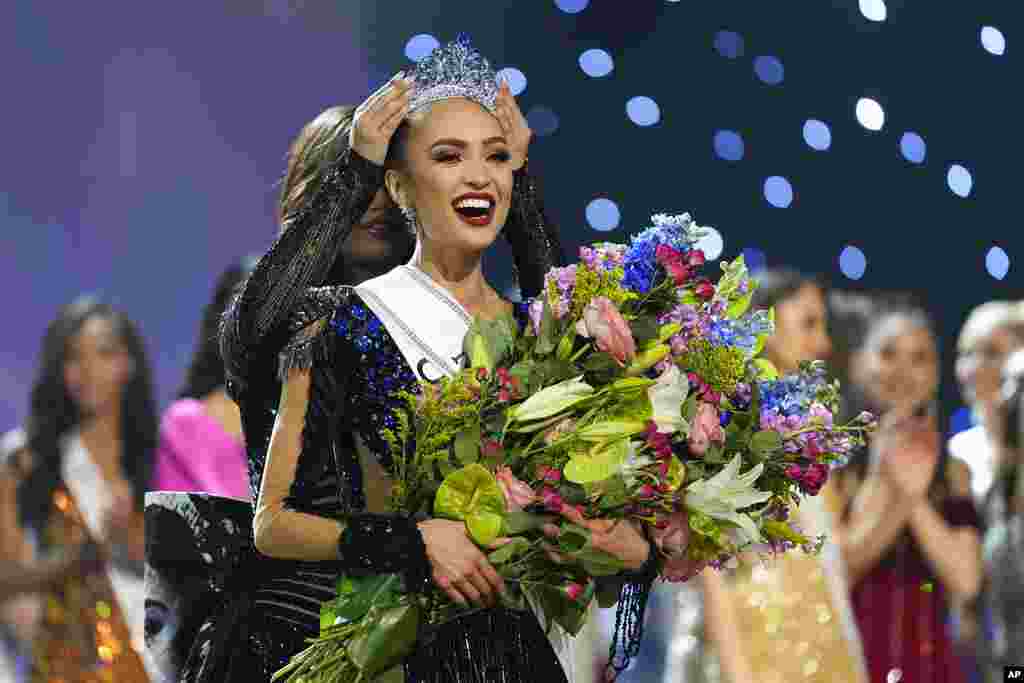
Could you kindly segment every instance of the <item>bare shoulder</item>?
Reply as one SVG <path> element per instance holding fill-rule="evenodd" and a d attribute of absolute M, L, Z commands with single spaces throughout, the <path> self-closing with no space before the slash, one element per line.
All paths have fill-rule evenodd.
<path fill-rule="evenodd" d="M 971 495 L 971 474 L 970 469 L 966 463 L 961 459 L 956 457 L 950 457 L 947 462 L 945 469 L 945 475 L 951 494 L 958 497 Z"/>

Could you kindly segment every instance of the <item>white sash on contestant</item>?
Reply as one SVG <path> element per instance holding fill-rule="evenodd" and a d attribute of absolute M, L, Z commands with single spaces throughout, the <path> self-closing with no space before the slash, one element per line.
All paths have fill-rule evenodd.
<path fill-rule="evenodd" d="M 459 303 L 445 290 L 436 284 L 425 274 L 408 266 L 399 266 L 386 274 L 365 282 L 355 288 L 361 299 L 377 316 L 385 326 L 409 365 L 422 380 L 435 381 L 444 376 L 452 376 L 463 367 L 463 342 L 472 318 Z M 548 636 L 557 654 L 570 683 L 576 683 L 575 643 L 573 638 L 559 628 L 552 628 Z"/>

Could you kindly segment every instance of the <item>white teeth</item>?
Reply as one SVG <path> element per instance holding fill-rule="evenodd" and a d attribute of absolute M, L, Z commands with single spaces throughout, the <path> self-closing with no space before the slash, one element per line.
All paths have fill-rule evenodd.
<path fill-rule="evenodd" d="M 489 209 L 491 206 L 491 201 L 486 199 L 472 198 L 467 198 L 461 200 L 456 203 L 456 208 L 476 208 Z"/>

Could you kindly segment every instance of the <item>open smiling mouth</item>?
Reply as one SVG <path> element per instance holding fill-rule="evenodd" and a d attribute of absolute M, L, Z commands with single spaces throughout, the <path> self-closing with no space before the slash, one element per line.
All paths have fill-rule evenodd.
<path fill-rule="evenodd" d="M 496 202 L 493 196 L 485 193 L 473 193 L 460 196 L 453 203 L 454 211 L 464 223 L 479 227 L 489 225 L 493 219 Z"/>

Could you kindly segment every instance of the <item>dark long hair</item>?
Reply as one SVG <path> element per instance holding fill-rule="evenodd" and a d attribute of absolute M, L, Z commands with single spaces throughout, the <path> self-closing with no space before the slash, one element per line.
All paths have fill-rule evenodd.
<path fill-rule="evenodd" d="M 281 188 L 277 210 L 281 234 L 289 229 L 293 222 L 311 203 L 322 185 L 327 173 L 335 164 L 338 158 L 349 149 L 349 136 L 354 120 L 355 106 L 339 105 L 326 109 L 304 126 L 290 146 L 287 157 L 285 172 L 280 182 Z M 357 284 L 359 264 L 347 264 L 340 250 L 324 281 L 312 284 L 323 285 Z M 393 206 L 378 220 L 390 226 L 392 230 L 407 234 L 408 229 L 405 219 L 397 207 Z M 412 254 L 413 241 L 409 238 L 408 253 L 395 255 L 399 262 L 407 260 Z"/>
<path fill-rule="evenodd" d="M 865 387 L 857 386 L 849 377 L 849 370 L 853 356 L 863 349 L 875 331 L 895 316 L 905 317 L 927 330 L 939 350 L 939 340 L 933 318 L 914 296 L 906 293 L 896 292 L 876 294 L 869 298 L 861 295 L 847 294 L 839 298 L 831 297 L 830 311 L 838 325 L 845 324 L 847 380 L 843 387 L 843 417 L 848 418 L 864 410 L 878 414 L 879 408 L 870 401 Z M 938 501 L 947 496 L 950 490 L 948 479 L 946 475 L 949 458 L 948 450 L 942 445 L 934 477 L 929 490 L 932 500 Z M 864 449 L 850 460 L 849 469 L 861 479 L 866 475 L 869 462 L 868 450 Z M 947 421 L 940 401 L 936 397 L 926 405 L 919 406 L 921 411 L 933 411 L 941 432 Z M 941 359 L 937 363 L 941 368 Z"/>
<path fill-rule="evenodd" d="M 178 398 L 186 398 L 201 399 L 226 384 L 225 370 L 219 346 L 219 328 L 221 319 L 237 288 L 252 267 L 248 260 L 246 263 L 232 265 L 221 274 L 216 283 L 213 298 L 204 309 L 195 351 L 188 369 L 184 383 L 178 394 Z"/>
<path fill-rule="evenodd" d="M 758 285 L 752 298 L 751 306 L 754 310 L 767 309 L 782 303 L 795 295 L 806 286 L 813 286 L 825 292 L 826 288 L 823 282 L 819 278 L 788 268 L 778 268 L 758 272 L 755 277 Z"/>
<path fill-rule="evenodd" d="M 19 517 L 22 524 L 31 528 L 41 528 L 49 517 L 51 497 L 61 482 L 61 440 L 80 424 L 82 416 L 65 385 L 64 372 L 70 342 L 88 320 L 97 316 L 110 320 L 134 363 L 134 371 L 122 393 L 122 451 L 121 466 L 124 477 L 132 487 L 138 508 L 142 511 L 144 493 L 150 478 L 153 458 L 158 436 L 158 422 L 151 372 L 142 338 L 132 321 L 109 305 L 87 296 L 64 307 L 48 327 L 43 339 L 38 375 L 31 392 L 29 417 L 26 427 L 29 451 L 32 455 L 32 469 L 18 488 Z"/>

